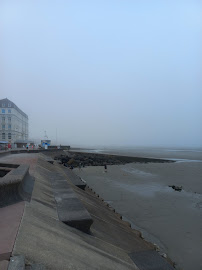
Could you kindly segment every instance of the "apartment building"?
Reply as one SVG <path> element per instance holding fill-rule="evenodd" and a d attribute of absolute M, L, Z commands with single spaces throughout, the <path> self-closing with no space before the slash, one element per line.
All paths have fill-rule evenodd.
<path fill-rule="evenodd" d="M 18 141 L 27 141 L 28 139 L 28 116 L 21 110 L 11 101 L 9 99 L 5 98 L 0 100 L 0 141 L 6 141 L 11 144 L 15 144 Z"/>

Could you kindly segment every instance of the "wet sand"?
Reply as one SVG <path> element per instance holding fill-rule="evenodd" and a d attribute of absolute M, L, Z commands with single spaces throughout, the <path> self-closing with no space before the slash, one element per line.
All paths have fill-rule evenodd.
<path fill-rule="evenodd" d="M 157 164 L 152 163 L 144 164 L 132 163 L 124 165 L 118 165 L 108 166 L 108 170 L 106 174 L 103 167 L 90 167 L 84 168 L 80 171 L 77 169 L 73 170 L 84 179 L 90 187 L 129 221 L 130 221 L 133 227 L 142 231 L 144 237 L 148 240 L 158 245 L 162 252 L 166 253 L 176 264 L 176 269 L 193 270 L 202 270 L 202 186 L 201 182 L 202 168 L 202 161 L 188 161 L 186 162 L 165 163 Z M 169 185 L 178 185 L 184 187 L 181 192 L 174 191 Z M 191 158 L 191 152 L 190 155 L 184 158 Z M 197 159 L 192 156 L 192 160 Z"/>

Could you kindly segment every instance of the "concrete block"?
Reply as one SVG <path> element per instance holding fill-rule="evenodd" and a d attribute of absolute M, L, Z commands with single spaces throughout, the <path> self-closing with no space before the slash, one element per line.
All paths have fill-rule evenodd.
<path fill-rule="evenodd" d="M 57 198 L 57 207 L 59 219 L 66 224 L 82 231 L 87 232 L 90 230 L 90 226 L 92 225 L 93 221 L 90 215 L 78 198 L 73 198 L 65 199 L 61 198 L 61 200 Z"/>
<path fill-rule="evenodd" d="M 45 160 L 45 161 L 50 162 L 48 163 L 53 164 L 54 163 L 54 159 L 48 156 L 45 156 L 44 154 Z"/>
<path fill-rule="evenodd" d="M 45 266 L 41 264 L 33 264 L 32 266 L 31 264 L 30 270 L 46 270 Z"/>
<path fill-rule="evenodd" d="M 84 190 L 85 190 L 86 184 L 86 183 L 82 181 L 80 177 L 76 175 L 73 171 L 63 166 L 62 167 L 65 173 L 68 178 L 72 183 L 73 184 L 78 187 Z"/>
<path fill-rule="evenodd" d="M 17 165 L 16 164 L 17 168 L 13 168 L 10 172 L 0 179 L 0 207 L 3 207 L 23 200 L 30 201 L 33 188 L 34 184 L 34 179 L 30 176 L 29 171 L 29 165 L 23 164 L 21 166 Z"/>
<path fill-rule="evenodd" d="M 54 191 L 54 195 L 57 205 L 57 209 L 59 220 L 60 220 L 66 224 L 80 230 L 84 232 L 88 232 L 93 222 L 93 220 L 90 215 L 73 190 L 66 180 L 62 175 L 55 173 L 53 174 L 55 175 L 51 174 L 50 177 Z"/>
<path fill-rule="evenodd" d="M 25 257 L 22 255 L 18 255 L 20 256 L 15 256 L 10 258 L 10 262 L 9 265 L 8 270 L 25 270 Z"/>
<path fill-rule="evenodd" d="M 174 270 L 174 267 L 171 265 L 154 250 L 145 250 L 147 251 L 134 252 L 129 254 L 131 258 L 140 270 Z"/>

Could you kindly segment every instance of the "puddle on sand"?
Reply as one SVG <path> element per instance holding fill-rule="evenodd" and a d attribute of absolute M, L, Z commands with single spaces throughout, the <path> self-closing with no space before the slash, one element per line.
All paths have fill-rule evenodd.
<path fill-rule="evenodd" d="M 140 170 L 130 167 L 124 167 L 126 168 L 122 168 L 122 170 L 128 173 L 144 177 L 146 176 L 147 177 L 154 177 L 155 175 L 151 173 Z"/>
<path fill-rule="evenodd" d="M 138 193 L 140 195 L 148 197 L 152 197 L 156 195 L 154 194 L 157 192 L 164 192 L 169 193 L 171 191 L 169 187 L 164 186 L 157 183 L 145 184 L 140 184 L 130 185 L 122 183 L 121 184 L 119 183 L 118 185 L 119 187 L 131 192 Z"/>
<path fill-rule="evenodd" d="M 201 210 L 202 208 L 202 195 L 197 193 L 189 192 L 188 192 L 184 190 L 180 191 L 182 192 L 174 191 L 171 187 L 162 185 L 158 183 L 153 182 L 149 184 L 137 184 L 133 185 L 121 183 L 117 184 L 118 183 L 114 183 L 115 185 L 124 190 L 130 192 L 135 193 L 138 195 L 146 197 L 155 197 L 157 192 L 158 192 L 171 195 L 172 197 L 174 196 L 180 199 L 181 200 L 185 199 L 189 204 L 187 207 L 197 210 Z"/>

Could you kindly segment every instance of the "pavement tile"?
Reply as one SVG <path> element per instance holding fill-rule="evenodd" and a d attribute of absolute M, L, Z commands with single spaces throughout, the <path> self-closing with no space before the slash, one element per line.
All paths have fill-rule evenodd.
<path fill-rule="evenodd" d="M 19 202 L 19 203 L 11 205 L 6 207 L 0 208 L 0 261 L 7 260 L 9 259 L 12 252 L 15 241 L 20 223 L 23 215 L 25 204 L 24 202 Z"/>
<path fill-rule="evenodd" d="M 8 268 L 9 261 L 5 260 L 1 261 L 0 262 L 0 269 L 3 270 L 7 270 Z"/>

